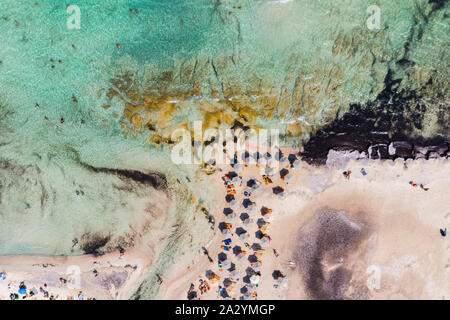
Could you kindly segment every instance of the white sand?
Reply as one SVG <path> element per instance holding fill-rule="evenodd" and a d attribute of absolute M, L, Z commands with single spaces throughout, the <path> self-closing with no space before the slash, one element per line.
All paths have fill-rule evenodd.
<path fill-rule="evenodd" d="M 450 215 L 450 181 L 448 177 L 450 165 L 446 159 L 433 160 L 408 162 L 406 169 L 402 161 L 386 161 L 352 160 L 341 168 L 314 168 L 304 164 L 304 168 L 290 170 L 294 175 L 294 180 L 287 185 L 278 179 L 263 192 L 250 198 L 257 203 L 258 213 L 249 216 L 255 221 L 262 216 L 258 210 L 263 206 L 273 209 L 273 219 L 267 230 L 272 239 L 262 258 L 261 280 L 257 289 L 258 299 L 302 299 L 310 297 L 298 267 L 292 268 L 289 262 L 293 261 L 299 246 L 298 239 L 299 230 L 323 207 L 330 207 L 347 212 L 371 226 L 369 238 L 359 251 L 346 257 L 355 267 L 352 280 L 364 284 L 367 299 L 446 299 L 450 297 L 450 258 L 447 238 L 440 237 L 439 228 L 449 227 Z M 205 257 L 191 272 L 180 274 L 164 289 L 163 299 L 186 299 L 187 291 L 191 282 L 198 288 L 199 279 L 207 279 L 205 271 L 210 269 L 220 276 L 221 281 L 209 281 L 211 289 L 207 294 L 198 296 L 202 299 L 218 299 L 218 286 L 223 286 L 223 280 L 229 273 L 218 271 L 217 256 L 220 251 L 220 244 L 216 242 L 207 247 L 215 263 L 209 263 Z M 233 223 L 233 230 L 242 225 L 251 235 L 249 243 L 260 242 L 254 236 L 255 222 L 250 230 L 239 221 L 239 214 L 245 211 L 242 207 L 236 211 L 237 218 Z M 287 287 L 273 288 L 277 283 L 272 276 L 273 270 L 279 270 L 286 275 Z M 281 185 L 287 192 L 287 199 L 281 200 L 272 194 L 271 186 Z M 243 175 L 244 183 L 252 176 L 262 181 L 258 168 L 247 168 Z M 239 291 L 245 284 L 240 280 L 232 290 L 227 290 L 231 297 L 239 299 L 242 295 Z M 247 260 L 240 262 L 233 259 L 242 276 L 251 263 Z M 410 179 L 429 188 L 426 192 L 419 187 L 414 188 L 409 183 Z M 222 211 L 217 209 L 216 222 L 227 221 Z M 234 234 L 231 246 L 238 245 L 244 248 L 243 243 Z M 342 172 L 348 169 L 353 172 L 349 180 L 344 179 Z M 367 171 L 366 177 L 359 172 L 362 166 Z M 239 188 L 238 194 L 241 204 L 243 188 Z M 273 248 L 279 252 L 279 258 L 274 257 Z M 222 235 L 218 232 L 219 241 L 223 239 Z"/>
<path fill-rule="evenodd" d="M 265 230 L 272 240 L 263 255 L 258 258 L 262 261 L 261 278 L 257 288 L 250 289 L 261 299 L 299 299 L 312 297 L 305 284 L 305 278 L 298 265 L 290 266 L 300 252 L 299 234 L 321 208 L 327 207 L 346 211 L 349 216 L 370 226 L 369 234 L 361 244 L 335 265 L 325 266 L 331 270 L 342 265 L 352 271 L 352 280 L 345 294 L 363 290 L 368 299 L 448 299 L 450 295 L 450 260 L 448 240 L 439 234 L 439 228 L 450 227 L 450 181 L 449 177 L 450 165 L 448 160 L 438 159 L 426 161 L 419 160 L 408 163 L 406 169 L 402 161 L 385 161 L 351 160 L 341 168 L 313 167 L 303 164 L 302 169 L 288 169 L 294 176 L 289 185 L 278 178 L 266 187 L 263 182 L 259 194 L 249 198 L 256 203 L 257 209 L 252 215 L 241 206 L 245 187 L 236 188 L 239 207 L 235 211 L 236 217 L 232 224 L 232 247 L 238 245 L 247 252 L 246 258 L 239 263 L 231 250 L 224 253 L 235 264 L 241 278 L 227 290 L 231 298 L 240 299 L 246 267 L 251 266 L 247 257 L 255 252 L 246 247 L 236 234 L 236 227 L 243 227 L 249 234 L 248 244 L 261 243 L 255 236 L 257 229 L 256 222 L 261 216 L 260 210 L 263 205 L 273 210 L 272 220 Z M 67 258 L 7 257 L 0 258 L 0 271 L 7 271 L 7 279 L 0 282 L 0 299 L 9 299 L 10 292 L 17 292 L 19 282 L 24 280 L 29 289 L 48 283 L 50 293 L 63 299 L 72 295 L 76 300 L 79 289 L 70 289 L 60 285 L 58 280 L 60 276 L 67 278 L 66 269 L 68 265 L 79 265 L 81 269 L 82 290 L 86 297 L 95 297 L 99 299 L 124 299 L 129 297 L 151 265 L 151 259 L 137 249 L 127 251 L 120 260 L 117 253 L 99 257 L 90 256 Z M 216 234 L 205 245 L 214 261 L 210 263 L 205 255 L 193 264 L 189 254 L 180 257 L 164 275 L 158 299 L 186 299 L 189 284 L 194 283 L 199 299 L 219 299 L 218 288 L 230 274 L 225 270 L 219 271 L 217 261 L 223 236 L 217 227 L 220 222 L 228 221 L 223 213 L 225 192 L 225 187 L 217 191 L 217 206 L 213 212 L 216 220 Z M 221 281 L 208 281 L 211 289 L 202 296 L 198 289 L 199 279 L 207 280 L 206 270 L 211 270 L 220 277 Z M 262 182 L 260 169 L 253 166 L 245 169 L 242 175 L 245 184 L 252 177 Z M 273 287 L 277 282 L 272 276 L 273 270 L 279 270 L 286 275 L 286 287 Z M 226 166 L 223 171 L 208 177 L 214 185 L 221 182 L 221 176 L 233 168 Z M 272 187 L 279 185 L 285 189 L 286 199 L 280 199 L 272 193 Z M 242 212 L 247 212 L 253 221 L 249 226 L 244 226 L 239 217 Z M 409 185 L 410 180 L 424 184 L 428 191 Z M 352 170 L 351 178 L 347 181 L 342 175 L 342 170 Z M 95 267 L 100 273 L 96 279 L 91 272 Z M 359 171 L 363 166 L 368 174 L 364 177 Z M 114 283 L 113 277 L 124 279 Z M 365 288 L 361 289 L 356 284 L 364 284 Z M 279 256 L 275 257 L 273 249 L 277 250 Z M 42 267 L 42 263 L 56 266 Z M 40 293 L 37 298 L 44 298 Z"/>

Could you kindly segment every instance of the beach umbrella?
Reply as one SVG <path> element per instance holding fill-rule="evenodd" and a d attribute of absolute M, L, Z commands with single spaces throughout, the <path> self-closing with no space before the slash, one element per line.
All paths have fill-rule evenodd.
<path fill-rule="evenodd" d="M 284 189 L 282 187 L 278 186 L 277 186 L 273 188 L 272 189 L 274 194 L 276 194 L 276 195 L 284 192 Z"/>
<path fill-rule="evenodd" d="M 285 168 L 287 167 L 289 163 L 290 163 L 288 159 L 284 157 L 284 159 L 283 157 L 280 161 L 280 167 Z"/>
<path fill-rule="evenodd" d="M 278 161 L 283 158 L 283 153 L 281 151 L 277 151 L 274 155 L 274 158 Z"/>
<path fill-rule="evenodd" d="M 223 229 L 222 232 L 223 236 L 228 237 L 230 237 L 232 235 L 230 230 L 228 229 Z"/>
<path fill-rule="evenodd" d="M 233 212 L 227 215 L 227 219 L 230 221 L 234 221 L 236 217 L 236 214 Z"/>
<path fill-rule="evenodd" d="M 249 206 L 247 209 L 248 213 L 253 214 L 255 214 L 257 211 L 256 207 L 253 205 Z"/>
<path fill-rule="evenodd" d="M 244 225 L 248 226 L 251 222 L 250 218 L 246 218 L 243 222 Z"/>
<path fill-rule="evenodd" d="M 287 278 L 285 277 L 278 277 L 276 281 L 280 287 L 287 287 Z"/>
<path fill-rule="evenodd" d="M 234 167 L 234 169 L 238 172 L 243 172 L 244 170 L 244 166 L 241 164 L 236 164 Z"/>
<path fill-rule="evenodd" d="M 234 210 L 238 208 L 239 207 L 239 203 L 235 200 L 232 200 L 229 204 L 230 208 Z"/>
<path fill-rule="evenodd" d="M 255 179 L 253 178 L 252 178 L 248 180 L 247 183 L 247 187 L 254 188 L 257 184 Z"/>
<path fill-rule="evenodd" d="M 260 152 L 257 151 L 253 153 L 252 156 L 255 160 L 257 160 L 261 158 L 262 158 L 262 156 Z"/>
<path fill-rule="evenodd" d="M 267 161 L 268 160 L 272 158 L 272 155 L 268 152 L 267 151 L 264 155 L 264 157 Z"/>
<path fill-rule="evenodd" d="M 258 159 L 258 165 L 262 168 L 264 168 L 266 166 L 267 162 L 267 160 L 263 158 L 259 158 L 261 159 Z"/>
<path fill-rule="evenodd" d="M 229 270 L 227 269 L 231 268 L 231 262 L 232 261 L 226 260 L 221 262 L 222 266 L 222 268 L 225 270 Z"/>
<path fill-rule="evenodd" d="M 264 248 L 265 247 L 269 245 L 269 239 L 267 237 L 263 237 L 261 240 L 261 244 Z"/>
<path fill-rule="evenodd" d="M 244 260 L 245 259 L 245 255 L 242 253 L 240 253 L 236 255 L 237 262 L 238 260 L 239 262 Z"/>
<path fill-rule="evenodd" d="M 240 240 L 243 241 L 247 241 L 249 237 L 247 232 L 243 232 L 245 233 L 241 233 L 239 236 Z"/>
<path fill-rule="evenodd" d="M 232 279 L 236 281 L 239 280 L 240 276 L 238 270 L 234 269 L 236 270 L 232 270 L 230 273 L 231 280 Z"/>
<path fill-rule="evenodd" d="M 251 294 L 248 292 L 244 293 L 241 297 L 241 300 L 251 300 L 252 298 Z"/>
<path fill-rule="evenodd" d="M 266 175 L 274 175 L 275 173 L 275 172 L 274 168 L 270 167 L 266 167 L 265 170 Z"/>
<path fill-rule="evenodd" d="M 269 222 L 273 220 L 273 218 L 272 213 L 269 212 L 265 214 L 264 217 L 265 220 L 269 221 Z"/>
<path fill-rule="evenodd" d="M 294 160 L 293 165 L 294 168 L 301 168 L 302 165 L 300 160 L 299 159 L 295 159 L 297 160 Z"/>
<path fill-rule="evenodd" d="M 290 173 L 289 173 L 285 175 L 284 180 L 284 181 L 288 183 L 292 181 L 293 177 L 294 176 Z"/>
<path fill-rule="evenodd" d="M 252 266 L 253 270 L 257 272 L 260 272 L 261 270 L 262 265 L 261 262 L 258 261 L 252 264 Z"/>
<path fill-rule="evenodd" d="M 240 186 L 241 182 L 241 178 L 238 176 L 234 177 L 232 179 L 232 184 L 236 187 Z"/>
<path fill-rule="evenodd" d="M 273 159 L 269 159 L 267 163 L 269 166 L 273 168 L 277 166 L 278 165 L 277 161 Z"/>
<path fill-rule="evenodd" d="M 278 198 L 281 200 L 285 200 L 286 198 L 286 194 L 283 192 L 278 194 Z"/>
<path fill-rule="evenodd" d="M 253 275 L 250 277 L 250 281 L 252 284 L 256 284 L 259 283 L 260 279 L 261 278 L 257 275 Z"/>

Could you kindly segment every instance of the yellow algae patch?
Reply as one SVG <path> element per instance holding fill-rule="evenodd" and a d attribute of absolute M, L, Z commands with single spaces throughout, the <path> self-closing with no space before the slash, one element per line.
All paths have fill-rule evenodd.
<path fill-rule="evenodd" d="M 110 83 L 115 87 L 121 92 L 125 92 L 129 90 L 131 87 L 134 81 L 134 74 L 130 72 L 125 72 L 124 74 L 110 80 Z"/>
<path fill-rule="evenodd" d="M 305 131 L 305 127 L 304 124 L 300 121 L 296 121 L 293 123 L 291 123 L 287 125 L 286 131 L 286 135 L 291 137 L 300 136 L 307 131 L 309 130 L 307 128 Z"/>
<path fill-rule="evenodd" d="M 129 109 L 135 112 L 141 111 L 143 110 L 143 106 L 141 105 L 134 105 L 129 103 L 125 103 L 125 108 Z"/>
<path fill-rule="evenodd" d="M 241 107 L 238 112 L 240 117 L 247 122 L 252 123 L 254 123 L 256 119 L 260 116 L 260 113 L 247 106 L 243 107 Z"/>
<path fill-rule="evenodd" d="M 123 114 L 125 119 L 131 120 L 131 118 L 133 114 L 133 112 L 127 109 L 124 109 L 124 114 Z"/>
<path fill-rule="evenodd" d="M 162 137 L 158 135 L 153 135 L 150 139 L 150 141 L 154 144 L 158 145 L 162 143 L 163 141 Z"/>
<path fill-rule="evenodd" d="M 140 132 L 142 128 L 143 124 L 143 120 L 141 116 L 138 115 L 140 114 L 134 114 L 131 118 L 131 122 L 138 132 Z"/>
<path fill-rule="evenodd" d="M 203 102 L 200 107 L 200 112 L 202 117 L 203 123 L 203 129 L 218 128 L 224 125 L 231 127 L 236 117 L 230 110 L 222 107 L 217 107 L 207 102 Z"/>
<path fill-rule="evenodd" d="M 108 91 L 108 93 L 106 95 L 109 100 L 112 100 L 115 96 L 119 96 L 120 98 L 120 96 L 117 91 L 111 88 Z"/>
<path fill-rule="evenodd" d="M 142 101 L 142 97 L 141 93 L 139 89 L 135 87 L 133 87 L 127 92 L 126 96 L 132 101 L 136 104 L 140 104 Z"/>

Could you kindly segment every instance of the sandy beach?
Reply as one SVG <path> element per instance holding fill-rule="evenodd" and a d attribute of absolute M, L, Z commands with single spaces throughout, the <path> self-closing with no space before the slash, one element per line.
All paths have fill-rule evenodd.
<path fill-rule="evenodd" d="M 215 174 L 205 177 L 214 185 L 223 185 L 222 189 L 217 191 L 217 205 L 213 212 L 216 223 L 214 235 L 204 246 L 211 260 L 205 254 L 193 264 L 191 254 L 181 255 L 162 276 L 158 299 L 187 299 L 189 291 L 194 299 L 448 299 L 450 294 L 450 258 L 447 238 L 441 236 L 438 229 L 448 227 L 450 219 L 449 176 L 450 162 L 446 159 L 414 160 L 403 161 L 355 159 L 340 155 L 325 166 L 313 167 L 301 161 L 290 162 L 283 168 L 289 171 L 289 179 L 280 180 L 280 166 L 271 171 L 264 166 L 251 165 L 239 169 L 228 164 Z M 18 256 L 0 258 L 0 271 L 6 271 L 6 279 L 0 281 L 0 299 L 9 299 L 11 293 L 17 292 L 20 282 L 24 281 L 28 289 L 36 288 L 39 293 L 28 299 L 47 298 L 39 291 L 41 287 L 56 299 L 94 298 L 99 299 L 128 299 L 151 267 L 151 260 L 137 245 L 122 256 L 117 252 L 97 257 L 88 255 L 78 257 L 54 258 Z M 223 177 L 233 171 L 242 183 L 232 186 L 234 201 L 226 202 L 227 191 Z M 81 286 L 76 288 L 70 283 L 61 283 L 60 278 L 69 279 L 68 266 L 79 266 Z M 271 182 L 264 183 L 264 172 L 271 172 Z M 282 187 L 282 195 L 274 195 L 274 187 Z M 254 180 L 258 186 L 248 187 L 249 180 Z M 348 178 L 343 175 L 343 171 L 352 172 Z M 224 224 L 228 224 L 229 231 L 223 231 Z M 232 240 L 224 245 L 225 239 Z M 270 241 L 264 241 L 265 234 Z"/>

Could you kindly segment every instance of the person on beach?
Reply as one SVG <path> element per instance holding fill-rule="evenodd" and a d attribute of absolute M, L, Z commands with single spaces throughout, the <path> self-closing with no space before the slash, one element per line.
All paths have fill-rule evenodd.
<path fill-rule="evenodd" d="M 125 252 L 125 251 L 120 245 L 119 248 L 119 252 L 121 258 L 124 254 Z"/>
<path fill-rule="evenodd" d="M 440 233 L 442 237 L 445 237 L 447 233 L 447 228 L 443 229 L 440 229 Z"/>
<path fill-rule="evenodd" d="M 209 254 L 208 250 L 204 247 L 202 247 L 204 254 L 205 255 L 206 255 L 210 263 L 213 263 L 213 259 L 209 256 Z"/>
<path fill-rule="evenodd" d="M 275 257 L 278 257 L 279 255 L 276 249 L 273 249 L 273 250 Z"/>
<path fill-rule="evenodd" d="M 73 244 L 72 247 L 76 246 L 78 243 L 78 239 L 76 238 L 75 237 L 72 241 Z"/>
<path fill-rule="evenodd" d="M 363 176 L 366 176 L 367 174 L 367 173 L 364 168 L 360 168 L 362 169 L 360 171 Z"/>
<path fill-rule="evenodd" d="M 350 178 L 350 176 L 352 172 L 349 170 L 348 171 L 344 171 L 343 174 L 343 175 L 345 178 L 345 179 L 349 180 Z"/>
<path fill-rule="evenodd" d="M 159 274 L 155 275 L 157 276 L 157 281 L 159 285 L 162 285 L 163 281 Z"/>

